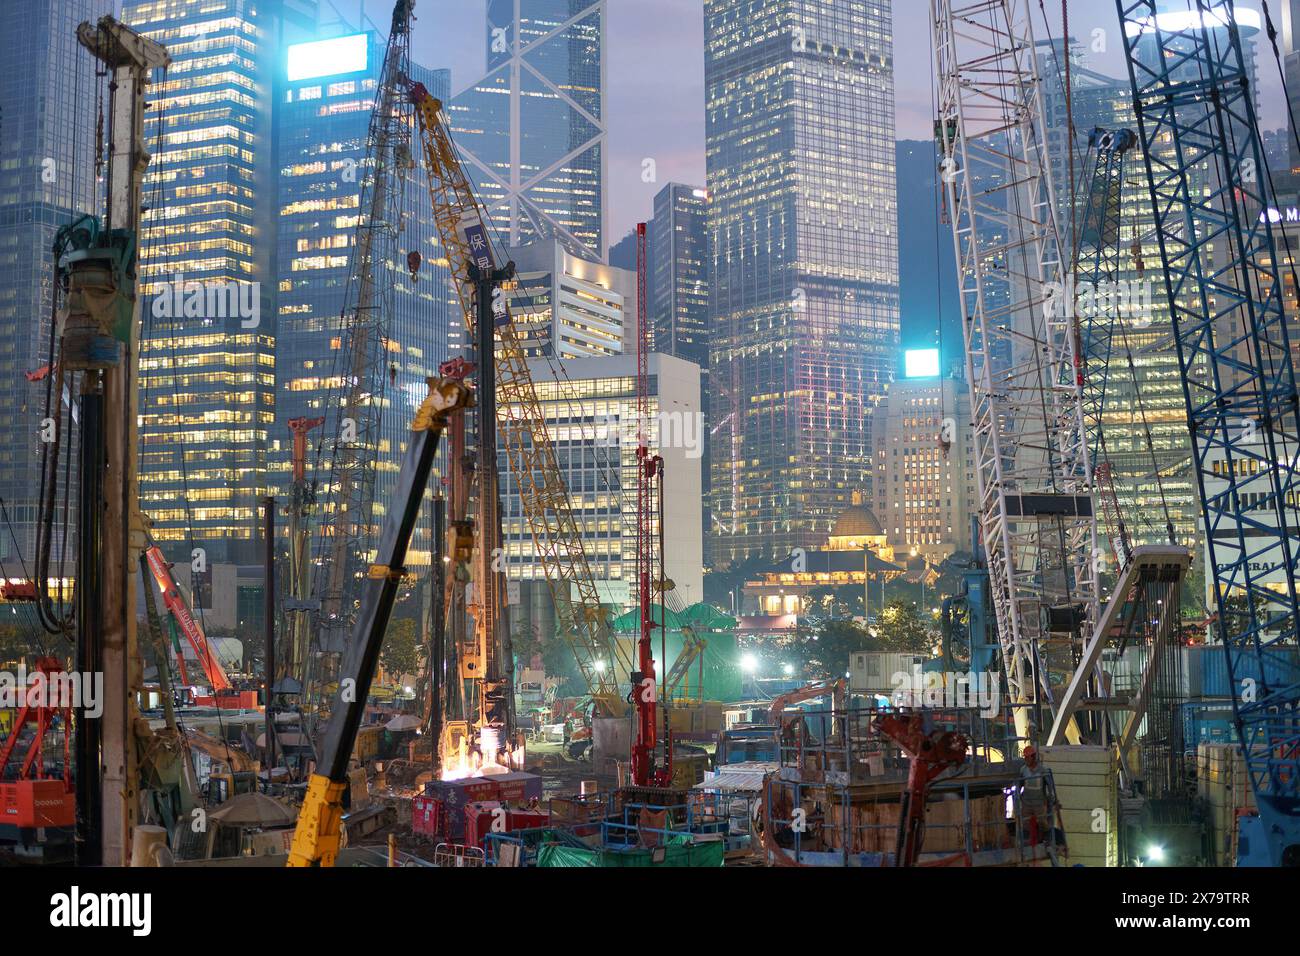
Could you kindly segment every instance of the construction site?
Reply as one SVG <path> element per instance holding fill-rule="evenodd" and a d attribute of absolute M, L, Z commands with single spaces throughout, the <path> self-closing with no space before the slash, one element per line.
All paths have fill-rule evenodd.
<path fill-rule="evenodd" d="M 650 309 L 658 232 L 638 222 L 629 239 L 635 281 L 621 421 L 581 417 L 562 346 L 539 347 L 538 306 L 520 307 L 525 272 L 493 220 L 507 200 L 460 142 L 471 134 L 411 55 L 412 36 L 439 28 L 438 3 L 385 0 L 354 204 L 343 214 L 342 308 L 319 328 L 330 344 L 316 402 L 282 429 L 288 492 L 267 486 L 249 509 L 251 562 L 238 561 L 242 656 L 210 624 L 223 611 L 194 521 L 213 495 L 143 506 L 141 474 L 166 439 L 140 435 L 151 408 L 141 374 L 201 363 L 148 348 L 150 323 L 187 313 L 188 285 L 165 312 L 141 251 L 165 217 L 156 171 L 176 145 L 152 101 L 188 90 L 173 58 L 200 33 L 161 43 L 111 14 L 78 25 L 74 41 L 101 89 L 102 209 L 59 224 L 49 256 L 53 303 L 40 323 L 45 364 L 27 373 L 42 431 L 35 548 L 4 566 L 3 611 L 39 635 L 25 654 L 0 645 L 0 865 L 24 869 L 435 868 L 1245 868 L 1300 866 L 1300 406 L 1294 233 L 1269 170 L 1253 84 L 1273 59 L 1243 55 L 1244 17 L 1230 0 L 1118 0 L 1095 5 L 1126 75 L 1124 124 L 1080 130 L 1063 171 L 1050 153 L 1045 89 L 1063 87 L 1067 127 L 1075 140 L 1069 59 L 1044 59 L 1046 14 L 1031 0 L 930 0 L 937 227 L 955 256 L 963 418 L 940 410 L 931 444 L 974 488 L 965 564 L 928 565 L 860 542 L 888 532 L 857 502 L 825 520 L 830 546 L 742 567 L 730 589 L 777 608 L 756 613 L 727 592 L 684 585 L 664 413 L 667 374 Z M 448 358 L 414 387 L 398 383 L 395 289 L 429 290 L 445 269 L 455 327 Z M 1204 548 L 1176 532 L 1151 423 L 1164 421 L 1191 442 L 1180 464 Z M 1172 420 L 1148 414 L 1139 372 L 1157 345 L 1178 358 L 1168 385 L 1183 403 Z M 877 642 L 895 611 L 885 586 L 917 587 L 926 637 L 913 649 Z M 830 580 L 859 605 L 801 644 L 813 586 Z M 758 460 L 733 420 L 763 413 L 752 396 L 714 429 L 708 456 Z M 618 490 L 618 589 L 593 502 Z M 1126 466 L 1159 505 L 1132 507 L 1119 473 Z M 1140 439 L 1119 450 L 1116 391 Z M 831 49 L 796 25 L 791 57 Z M 409 238 L 419 215 L 435 232 L 421 250 Z M 839 658 L 826 645 L 841 633 L 860 635 Z M 185 530 L 169 530 L 163 508 L 184 509 Z M 583 454 L 596 480 L 571 479 Z M 883 482 L 885 457 L 862 466 Z M 585 335 L 600 323 L 590 294 Z"/>

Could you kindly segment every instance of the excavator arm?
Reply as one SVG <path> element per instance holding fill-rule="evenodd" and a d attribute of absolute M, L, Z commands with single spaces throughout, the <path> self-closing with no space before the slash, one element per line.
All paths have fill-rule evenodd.
<path fill-rule="evenodd" d="M 416 413 L 376 556 L 376 563 L 371 566 L 362 601 L 340 668 L 338 687 L 324 735 L 317 772 L 311 776 L 294 835 L 288 863 L 291 867 L 332 866 L 339 852 L 344 793 L 347 786 L 347 770 L 387 628 L 405 569 L 404 563 L 443 430 L 451 413 L 468 405 L 469 391 L 463 383 L 449 378 L 429 378 L 430 392 Z"/>
<path fill-rule="evenodd" d="M 162 595 L 165 606 L 176 622 L 178 627 L 194 651 L 213 694 L 218 695 L 233 688 L 210 645 L 202 628 L 179 589 L 171 573 L 170 566 L 153 538 L 148 536 L 145 556 L 149 569 Z"/>

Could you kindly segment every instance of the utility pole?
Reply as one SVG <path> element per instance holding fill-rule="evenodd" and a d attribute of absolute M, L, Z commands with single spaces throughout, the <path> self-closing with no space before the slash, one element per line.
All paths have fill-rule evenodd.
<path fill-rule="evenodd" d="M 80 638 L 91 637 L 100 647 L 85 649 L 100 662 L 104 675 L 104 707 L 99 735 L 99 760 L 78 767 L 79 776 L 99 772 L 99 862 L 106 866 L 127 866 L 138 809 L 138 779 L 134 730 L 138 712 L 136 697 L 142 678 L 136 631 L 135 576 L 144 546 L 144 527 L 138 504 L 137 459 L 137 387 L 140 305 L 135 283 L 142 182 L 150 157 L 143 137 L 144 93 L 151 71 L 169 65 L 170 57 L 162 46 L 105 15 L 95 26 L 83 22 L 77 29 L 78 41 L 112 72 L 110 87 L 111 130 L 108 169 L 108 213 L 105 234 L 119 233 L 130 241 L 113 284 L 114 305 L 93 316 L 99 326 L 80 342 L 84 350 L 77 356 L 83 369 L 83 396 L 96 390 L 104 403 L 103 458 L 88 464 L 103 475 L 102 539 L 97 561 L 101 585 L 95 632 L 85 620 Z"/>
<path fill-rule="evenodd" d="M 325 423 L 325 417 L 289 419 L 287 424 L 292 434 L 292 485 L 289 508 L 290 594 L 283 603 L 290 635 L 285 659 L 278 667 L 287 681 L 296 682 L 296 689 L 286 684 L 281 691 L 301 694 L 306 682 L 305 667 L 309 642 L 310 614 L 320 609 L 320 601 L 311 597 L 311 555 L 306 522 L 316 502 L 314 483 L 309 483 L 306 477 L 306 460 L 308 433 Z"/>

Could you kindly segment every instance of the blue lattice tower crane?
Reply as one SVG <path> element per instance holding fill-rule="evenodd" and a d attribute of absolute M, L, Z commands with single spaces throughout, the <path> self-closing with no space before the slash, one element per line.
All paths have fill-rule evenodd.
<path fill-rule="evenodd" d="M 1088 432 L 1088 446 L 1093 458 L 1094 478 L 1113 550 L 1121 567 L 1131 558 L 1131 542 L 1116 499 L 1109 461 L 1105 454 L 1102 421 L 1116 326 L 1124 305 L 1119 294 L 1121 254 L 1120 219 L 1126 155 L 1136 143 L 1136 135 L 1129 129 L 1106 129 L 1097 127 L 1089 135 L 1089 186 L 1074 248 L 1076 288 L 1066 290 L 1067 300 L 1084 305 L 1079 311 L 1081 344 L 1079 350 L 1084 362 L 1083 402 Z"/>
<path fill-rule="evenodd" d="M 1285 654 L 1296 645 L 1300 612 L 1295 581 L 1300 552 L 1300 417 L 1276 240 L 1267 211 L 1270 192 L 1250 81 L 1231 0 L 1188 0 L 1187 9 L 1173 14 L 1158 0 L 1115 0 L 1121 25 L 1185 396 L 1191 444 L 1202 507 L 1219 631 L 1232 684 L 1234 717 L 1259 814 L 1241 821 L 1238 863 L 1250 865 L 1300 865 L 1300 681 L 1285 666 Z"/>

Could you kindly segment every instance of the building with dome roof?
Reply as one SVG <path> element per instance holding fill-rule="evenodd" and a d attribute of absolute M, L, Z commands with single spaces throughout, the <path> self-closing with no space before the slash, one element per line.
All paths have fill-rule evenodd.
<path fill-rule="evenodd" d="M 742 587 L 741 615 L 763 617 L 798 616 L 806 611 L 808 594 L 817 589 L 853 586 L 862 590 L 870 611 L 881 599 L 880 586 L 903 573 L 906 569 L 895 561 L 894 549 L 877 517 L 863 502 L 863 494 L 854 490 L 849 505 L 836 517 L 825 546 L 819 549 L 796 549 L 786 558 L 774 563 Z M 870 582 L 870 595 L 865 592 Z"/>

